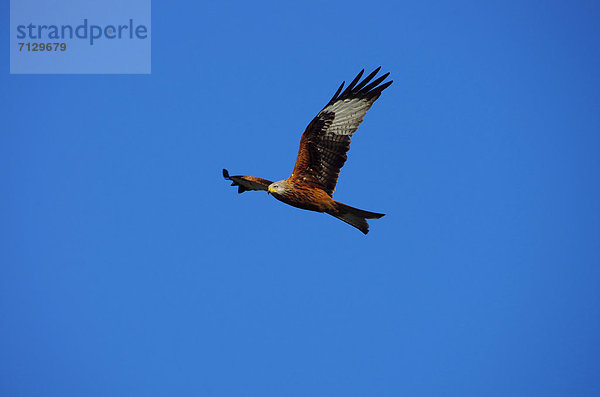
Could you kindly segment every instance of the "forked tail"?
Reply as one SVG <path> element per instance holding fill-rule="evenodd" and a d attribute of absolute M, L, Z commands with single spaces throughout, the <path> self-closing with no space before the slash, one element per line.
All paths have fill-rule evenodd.
<path fill-rule="evenodd" d="M 355 227 L 365 234 L 369 233 L 369 226 L 366 219 L 378 219 L 384 216 L 385 214 L 371 212 L 355 208 L 336 201 L 334 201 L 335 206 L 334 210 L 326 212 L 331 215 Z"/>

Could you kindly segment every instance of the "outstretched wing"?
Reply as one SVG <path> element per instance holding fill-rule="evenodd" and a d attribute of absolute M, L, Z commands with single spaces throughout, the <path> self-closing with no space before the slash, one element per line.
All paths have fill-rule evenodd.
<path fill-rule="evenodd" d="M 238 193 L 242 193 L 246 191 L 257 190 L 262 190 L 267 191 L 269 186 L 272 182 L 268 180 L 256 177 L 250 176 L 230 176 L 227 170 L 223 168 L 223 175 L 225 179 L 233 181 L 232 182 L 231 186 L 238 186 Z"/>
<path fill-rule="evenodd" d="M 390 73 L 385 74 L 371 82 L 380 69 L 379 67 L 359 83 L 364 72 L 364 68 L 342 93 L 343 83 L 329 102 L 311 122 L 302 135 L 297 160 L 291 178 L 314 183 L 324 190 L 331 196 L 334 192 L 339 173 L 347 158 L 346 154 L 350 147 L 351 136 L 357 129 L 367 111 L 385 88 L 390 85 L 392 81 L 381 84 Z"/>

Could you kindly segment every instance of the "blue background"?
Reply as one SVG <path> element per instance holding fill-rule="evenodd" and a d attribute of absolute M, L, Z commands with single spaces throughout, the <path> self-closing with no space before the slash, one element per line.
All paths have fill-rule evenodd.
<path fill-rule="evenodd" d="M 417 5 L 344 1 L 296 5 L 259 3 L 153 4 L 153 75 L 26 76 L 8 75 L 8 48 L 0 80 L 1 91 L 0 389 L 5 396 L 400 396 L 600 396 L 600 243 L 599 181 L 600 117 L 600 10 L 597 2 L 421 2 Z M 291 208 L 260 192 L 237 194 L 221 176 L 221 169 L 275 180 L 287 177 L 293 166 L 301 133 L 343 80 L 349 81 L 360 69 L 381 66 L 395 82 L 370 110 L 354 138 L 348 161 L 341 174 L 335 198 L 356 207 L 388 213 L 382 220 L 372 220 L 368 236 L 332 217 Z M 8 26 L 8 5 L 3 6 L 2 24 Z"/>

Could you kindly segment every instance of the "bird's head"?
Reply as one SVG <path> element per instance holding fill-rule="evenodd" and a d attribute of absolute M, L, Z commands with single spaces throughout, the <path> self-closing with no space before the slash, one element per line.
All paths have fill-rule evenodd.
<path fill-rule="evenodd" d="M 287 183 L 286 179 L 281 181 L 271 183 L 268 187 L 268 193 L 270 193 L 276 195 L 283 195 L 287 187 Z"/>

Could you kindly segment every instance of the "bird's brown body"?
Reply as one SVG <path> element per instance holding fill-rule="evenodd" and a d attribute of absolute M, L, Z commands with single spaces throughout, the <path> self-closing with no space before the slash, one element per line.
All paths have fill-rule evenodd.
<path fill-rule="evenodd" d="M 332 197 L 327 194 L 324 190 L 311 186 L 312 184 L 305 183 L 289 178 L 286 181 L 293 194 L 285 192 L 282 194 L 276 193 L 272 193 L 273 197 L 289 205 L 302 209 L 319 212 L 324 212 L 333 211 L 335 207 L 335 202 Z"/>
<path fill-rule="evenodd" d="M 276 183 L 261 178 L 246 176 L 230 176 L 226 169 L 222 170 L 224 177 L 232 181 L 234 186 L 239 186 L 238 193 L 250 190 L 266 190 L 279 200 L 297 208 L 330 214 L 357 228 L 366 234 L 369 230 L 366 219 L 376 219 L 385 215 L 362 210 L 334 201 L 333 196 L 340 170 L 346 161 L 352 135 L 358 127 L 367 111 L 385 88 L 390 85 L 392 81 L 381 84 L 390 73 L 385 74 L 371 82 L 380 67 L 360 82 L 364 70 L 363 69 L 342 93 L 343 83 L 329 102 L 310 123 L 302 135 L 295 165 L 290 177 Z"/>

